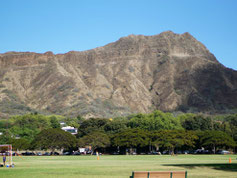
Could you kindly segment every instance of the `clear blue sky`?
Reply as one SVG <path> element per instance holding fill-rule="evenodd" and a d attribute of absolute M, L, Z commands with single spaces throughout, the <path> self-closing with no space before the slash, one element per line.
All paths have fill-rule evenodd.
<path fill-rule="evenodd" d="M 55 53 L 64 53 L 72 50 L 81 51 L 98 47 L 117 40 L 121 37 L 133 34 L 155 35 L 168 30 L 178 33 L 189 32 L 197 39 L 203 43 L 217 58 L 220 62 L 226 66 L 237 70 L 237 0 L 0 0 L 0 53 L 11 51 L 29 51 L 42 53 L 48 51 L 52 51 Z"/>

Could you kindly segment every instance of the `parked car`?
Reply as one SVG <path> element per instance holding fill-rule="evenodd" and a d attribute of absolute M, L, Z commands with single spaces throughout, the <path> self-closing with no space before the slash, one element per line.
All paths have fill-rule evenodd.
<path fill-rule="evenodd" d="M 195 151 L 194 150 L 194 154 L 210 154 L 212 153 L 208 150 L 198 149 Z"/>
<path fill-rule="evenodd" d="M 170 154 L 170 151 L 168 150 L 164 151 L 163 150 L 162 154 Z"/>
<path fill-rule="evenodd" d="M 189 149 L 188 154 L 194 154 L 195 150 L 190 150 Z"/>
<path fill-rule="evenodd" d="M 63 155 L 72 155 L 72 153 L 70 152 L 64 152 Z"/>
<path fill-rule="evenodd" d="M 33 152 L 25 152 L 23 153 L 22 154 L 22 155 L 27 156 L 34 156 L 36 154 Z"/>
<path fill-rule="evenodd" d="M 74 155 L 80 155 L 82 154 L 78 151 L 77 151 L 72 154 Z"/>
<path fill-rule="evenodd" d="M 175 154 L 182 154 L 182 151 L 175 151 Z"/>
<path fill-rule="evenodd" d="M 219 150 L 215 153 L 218 154 L 230 154 L 230 152 L 226 150 Z"/>
<path fill-rule="evenodd" d="M 119 155 L 119 152 L 113 152 L 112 155 Z"/>
<path fill-rule="evenodd" d="M 92 155 L 96 155 L 96 151 L 95 153 L 94 151 Z M 102 155 L 102 153 L 97 153 L 100 155 Z"/>
<path fill-rule="evenodd" d="M 52 155 L 48 152 L 46 152 L 42 155 L 45 156 L 49 156 Z"/>
<path fill-rule="evenodd" d="M 57 152 L 51 152 L 50 155 L 59 155 L 59 153 Z"/>
<path fill-rule="evenodd" d="M 38 156 L 42 156 L 42 153 L 41 152 L 37 152 L 36 155 Z"/>
<path fill-rule="evenodd" d="M 185 154 L 189 154 L 191 152 L 188 150 L 186 150 L 181 153 Z"/>
<path fill-rule="evenodd" d="M 86 154 L 91 154 L 92 152 L 93 151 L 90 150 L 86 151 Z"/>

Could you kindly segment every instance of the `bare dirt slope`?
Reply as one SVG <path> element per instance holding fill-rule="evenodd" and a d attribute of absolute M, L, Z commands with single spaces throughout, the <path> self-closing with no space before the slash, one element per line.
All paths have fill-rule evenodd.
<path fill-rule="evenodd" d="M 184 111 L 219 112 L 226 110 L 237 108 L 237 71 L 226 68 L 218 62 L 213 54 L 211 54 L 205 46 L 188 33 L 180 34 L 176 34 L 169 31 L 154 36 L 132 35 L 122 38 L 115 42 L 105 46 L 86 51 L 80 52 L 72 51 L 65 54 L 59 54 L 55 55 L 51 52 L 47 52 L 43 54 L 27 52 L 11 52 L 0 54 L 0 111 L 1 115 L 23 114 L 24 113 L 37 111 L 47 113 L 53 113 L 74 116 L 79 114 L 88 117 L 92 116 L 97 117 L 109 117 L 121 115 L 126 115 L 133 112 L 149 112 L 155 109 L 166 111 L 180 110 Z"/>

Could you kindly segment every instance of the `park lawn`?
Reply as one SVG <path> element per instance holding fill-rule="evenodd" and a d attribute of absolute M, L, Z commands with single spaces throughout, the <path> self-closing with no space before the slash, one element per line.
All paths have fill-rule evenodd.
<path fill-rule="evenodd" d="M 212 177 L 219 178 L 237 178 L 237 155 L 180 155 L 176 156 L 164 155 L 161 156 L 157 155 L 136 155 L 130 156 L 122 155 L 114 156 L 100 156 L 100 160 L 96 160 L 96 156 L 33 156 L 13 157 L 13 161 L 15 164 L 15 168 L 0 168 L 0 178 L 59 178 L 63 177 L 68 178 L 76 178 L 74 177 L 83 178 L 127 178 L 131 175 L 132 171 L 160 171 L 183 170 L 188 170 L 188 178 L 208 178 Z M 230 165 L 229 163 L 229 158 L 233 159 Z"/>

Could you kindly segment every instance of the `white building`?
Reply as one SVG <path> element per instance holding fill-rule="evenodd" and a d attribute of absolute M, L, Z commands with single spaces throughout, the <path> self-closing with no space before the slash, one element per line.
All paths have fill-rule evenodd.
<path fill-rule="evenodd" d="M 74 135 L 77 134 L 77 129 L 73 127 L 69 126 L 65 126 L 67 127 L 62 127 L 61 129 Z"/>
<path fill-rule="evenodd" d="M 66 126 L 66 123 L 64 122 L 59 122 L 61 126 L 62 128 L 62 126 Z"/>

